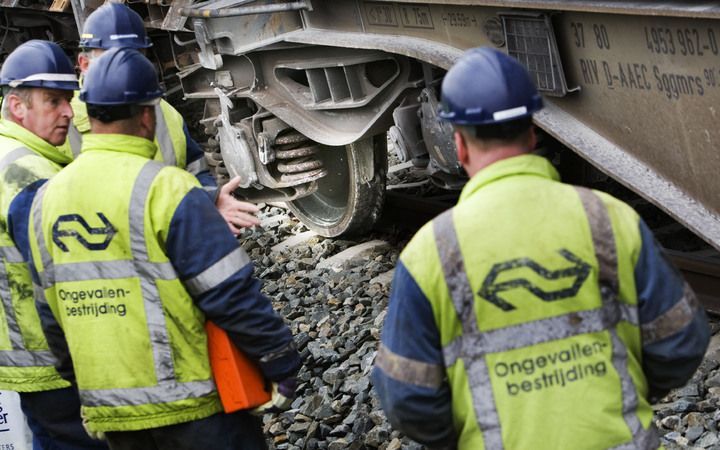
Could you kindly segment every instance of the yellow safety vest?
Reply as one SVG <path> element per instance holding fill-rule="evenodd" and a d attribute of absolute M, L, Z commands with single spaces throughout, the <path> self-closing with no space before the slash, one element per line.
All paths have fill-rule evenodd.
<path fill-rule="evenodd" d="M 41 190 L 33 203 L 31 241 L 34 261 L 42 281 L 46 301 L 64 332 L 73 361 L 84 416 L 90 429 L 97 431 L 122 431 L 152 428 L 204 418 L 221 411 L 209 364 L 203 314 L 196 306 L 164 252 L 164 244 L 175 209 L 191 189 L 199 184 L 188 172 L 150 160 L 156 150 L 152 142 L 133 136 L 88 134 L 84 138 L 82 155 Z"/>
<path fill-rule="evenodd" d="M 642 370 L 641 341 L 633 271 L 641 246 L 637 214 L 625 204 L 604 194 L 559 183 L 555 169 L 544 159 L 530 154 L 497 162 L 476 175 L 466 186 L 457 206 L 423 227 L 400 257 L 430 302 L 440 336 L 460 449 L 541 449 L 658 448 L 659 441 L 652 426 L 652 411 L 646 399 L 648 385 Z"/>
<path fill-rule="evenodd" d="M 8 212 L 13 201 L 20 192 L 35 181 L 52 177 L 71 160 L 58 152 L 56 148 L 24 128 L 4 118 L 0 123 L 0 216 L 0 346 L 0 389 L 22 392 L 42 391 L 68 387 L 69 383 L 61 378 L 54 367 L 55 359 L 49 350 L 35 306 L 32 284 L 28 264 L 11 238 L 8 229 Z"/>

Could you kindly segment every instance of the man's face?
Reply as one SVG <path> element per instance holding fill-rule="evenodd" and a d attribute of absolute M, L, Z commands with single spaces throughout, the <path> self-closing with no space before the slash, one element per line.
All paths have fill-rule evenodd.
<path fill-rule="evenodd" d="M 78 55 L 78 66 L 81 72 L 84 76 L 89 68 L 92 62 L 106 51 L 102 49 L 89 49 L 89 50 L 82 52 Z"/>
<path fill-rule="evenodd" d="M 30 95 L 30 105 L 24 104 L 16 114 L 19 124 L 39 137 L 51 144 L 57 146 L 62 145 L 66 139 L 73 114 L 72 108 L 69 103 L 73 95 L 73 91 L 41 88 L 32 88 Z"/>
<path fill-rule="evenodd" d="M 78 61 L 78 67 L 82 75 L 86 74 L 93 61 L 96 59 L 106 51 L 105 49 L 89 49 L 79 53 L 77 61 Z M 142 48 L 137 49 L 140 53 L 146 56 L 146 50 Z"/>

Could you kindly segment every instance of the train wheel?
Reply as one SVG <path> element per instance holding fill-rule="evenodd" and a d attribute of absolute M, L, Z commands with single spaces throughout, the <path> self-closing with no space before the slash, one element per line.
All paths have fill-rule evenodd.
<path fill-rule="evenodd" d="M 289 207 L 307 227 L 325 237 L 332 237 L 349 234 L 365 232 L 373 226 L 380 215 L 384 198 L 387 164 L 387 150 L 385 134 L 363 139 L 347 145 L 343 148 L 335 147 L 323 147 L 318 155 L 329 174 L 318 181 L 318 189 L 313 194 L 288 203 Z"/>

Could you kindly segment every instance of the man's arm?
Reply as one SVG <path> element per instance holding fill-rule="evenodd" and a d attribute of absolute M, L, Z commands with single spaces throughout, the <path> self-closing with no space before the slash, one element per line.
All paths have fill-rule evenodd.
<path fill-rule="evenodd" d="M 30 184 L 17 194 L 9 206 L 7 222 L 8 226 L 8 232 L 12 240 L 20 251 L 25 261 L 30 261 L 30 250 L 28 230 L 30 215 L 33 201 L 38 191 L 48 180 L 46 179 L 39 179 Z"/>
<path fill-rule="evenodd" d="M 32 264 L 30 269 L 33 281 L 33 286 L 35 294 L 35 303 L 38 313 L 43 331 L 50 350 L 56 359 L 55 367 L 62 378 L 72 383 L 75 383 L 75 377 L 72 360 L 68 345 L 62 328 L 54 315 L 43 290 L 37 273 Z"/>
<path fill-rule="evenodd" d="M 456 444 L 456 435 L 453 427 L 450 390 L 446 380 L 439 335 L 429 302 L 409 272 L 400 260 L 395 272 L 387 315 L 383 328 L 381 345 L 376 358 L 372 379 L 385 413 L 393 427 L 401 431 L 414 440 L 431 448 L 454 448 Z"/>
<path fill-rule="evenodd" d="M 642 242 L 642 248 L 634 271 L 638 297 L 639 317 L 643 340 L 642 363 L 650 387 L 649 398 L 654 401 L 664 396 L 669 390 L 683 385 L 692 375 L 702 360 L 710 338 L 710 332 L 704 310 L 699 304 L 693 292 L 676 269 L 666 260 L 647 225 L 641 220 L 639 225 Z"/>
<path fill-rule="evenodd" d="M 238 235 L 244 227 L 259 225 L 260 221 L 255 215 L 259 210 L 257 206 L 248 202 L 237 200 L 232 194 L 239 185 L 240 181 L 239 177 L 232 179 L 221 188 L 218 188 L 216 183 L 208 168 L 202 149 L 190 136 L 187 126 L 183 123 L 183 129 L 186 137 L 187 171 L 195 176 L 200 182 L 204 189 L 213 200 L 218 210 L 225 220 L 232 233 Z"/>
<path fill-rule="evenodd" d="M 30 240 L 35 238 L 29 227 L 33 201 L 38 191 L 47 180 L 42 178 L 29 185 L 13 199 L 8 212 L 8 230 L 16 246 L 20 251 L 23 257 L 27 261 L 32 280 L 35 302 L 42 328 L 50 350 L 56 358 L 55 366 L 62 378 L 70 382 L 75 382 L 75 377 L 69 349 L 62 327 L 56 319 L 45 295 L 30 249 Z"/>
<path fill-rule="evenodd" d="M 217 196 L 217 184 L 214 178 L 210 172 L 202 150 L 195 140 L 191 136 L 186 124 L 183 122 L 183 130 L 186 142 L 186 170 L 196 177 L 205 190 L 211 193 L 211 197 L 214 198 Z"/>
<path fill-rule="evenodd" d="M 270 302 L 260 291 L 260 281 L 253 277 L 253 267 L 247 255 L 228 230 L 227 226 L 205 193 L 198 188 L 194 188 L 181 201 L 172 218 L 166 244 L 166 250 L 169 258 L 199 309 L 212 321 L 226 331 L 237 347 L 258 363 L 265 376 L 272 381 L 281 381 L 295 374 L 302 364 L 290 332 L 280 316 L 274 311 Z"/>

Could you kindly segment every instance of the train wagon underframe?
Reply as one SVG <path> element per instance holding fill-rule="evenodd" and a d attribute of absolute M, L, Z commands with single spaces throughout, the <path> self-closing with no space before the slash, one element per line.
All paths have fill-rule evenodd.
<path fill-rule="evenodd" d="M 720 7 L 708 2 L 497 1 L 316 1 L 294 3 L 298 10 L 276 13 L 200 18 L 197 10 L 223 12 L 223 7 L 201 6 L 187 14 L 199 41 L 201 67 L 182 74 L 186 97 L 223 97 L 252 100 L 258 110 L 280 119 L 288 127 L 323 147 L 344 147 L 371 139 L 390 125 L 410 150 L 427 152 L 436 172 L 455 188 L 463 177 L 452 157 L 449 129 L 432 125 L 442 71 L 448 69 L 465 49 L 482 45 L 497 47 L 515 56 L 529 69 L 546 100 L 546 108 L 535 117 L 538 126 L 595 166 L 655 204 L 716 247 L 720 249 L 720 152 L 720 127 L 715 126 L 720 97 L 720 21 Z M 342 172 L 332 172 L 313 181 L 321 185 Z M 366 158 L 365 173 L 379 166 Z M 380 154 L 376 147 L 365 144 L 364 152 Z M 369 178 L 360 176 L 354 182 L 367 183 Z"/>
<path fill-rule="evenodd" d="M 366 229 L 377 219 L 383 199 L 386 166 L 385 132 L 407 158 L 426 163 L 434 183 L 455 190 L 466 180 L 454 157 L 450 128 L 435 121 L 441 76 L 468 47 L 493 46 L 518 58 L 529 69 L 545 99 L 546 108 L 534 117 L 538 127 L 602 171 L 661 208 L 713 246 L 720 250 L 720 128 L 716 125 L 720 107 L 720 7 L 714 1 L 587 1 L 342 0 L 256 1 L 250 0 L 176 1 L 129 4 L 143 15 L 156 43 L 154 55 L 177 69 L 184 98 L 204 102 L 203 126 L 211 136 L 215 162 L 230 174 L 242 176 L 242 195 L 249 199 L 286 201 L 309 227 L 327 236 Z M 17 0 L 0 1 L 6 30 L 14 29 L 13 17 L 31 17 Z M 100 1 L 72 0 L 72 9 L 77 27 Z M 65 17 L 55 28 L 68 28 Z"/>

